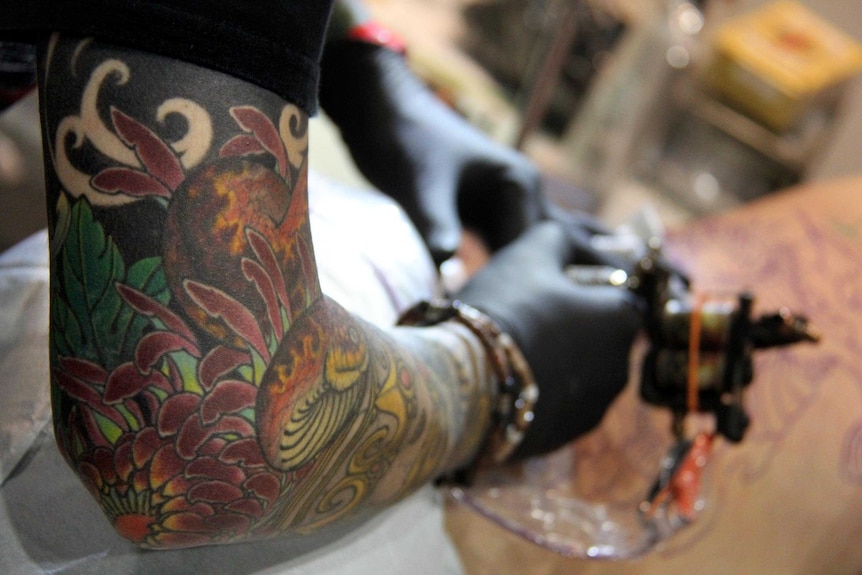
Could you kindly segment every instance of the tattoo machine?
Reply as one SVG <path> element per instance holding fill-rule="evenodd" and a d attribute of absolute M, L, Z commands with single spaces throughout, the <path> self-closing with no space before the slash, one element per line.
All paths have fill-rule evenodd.
<path fill-rule="evenodd" d="M 754 379 L 753 353 L 758 350 L 806 342 L 819 342 L 820 336 L 805 317 L 784 309 L 754 317 L 754 296 L 747 291 L 733 295 L 694 292 L 688 280 L 669 265 L 662 256 L 660 235 L 653 235 L 644 244 L 645 251 L 631 273 L 616 268 L 573 266 L 566 271 L 572 280 L 582 284 L 610 284 L 630 289 L 646 302 L 645 330 L 648 348 L 641 370 L 640 395 L 646 403 L 669 409 L 673 416 L 672 431 L 676 441 L 662 461 L 658 478 L 640 506 L 643 521 L 655 523 L 654 527 L 672 532 L 694 519 L 700 506 L 699 498 L 700 474 L 707 461 L 714 436 L 721 436 L 733 443 L 741 442 L 751 421 L 744 405 L 744 391 Z M 697 413 L 712 415 L 710 426 L 695 418 Z"/>

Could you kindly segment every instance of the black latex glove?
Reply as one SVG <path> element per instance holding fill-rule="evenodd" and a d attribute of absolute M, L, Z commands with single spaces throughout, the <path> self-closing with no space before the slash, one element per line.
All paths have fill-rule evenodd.
<path fill-rule="evenodd" d="M 438 264 L 452 255 L 461 242 L 461 225 L 478 233 L 492 251 L 508 243 L 546 212 L 539 191 L 540 178 L 536 168 L 523 155 L 490 139 L 445 105 L 413 74 L 402 55 L 380 46 L 355 41 L 337 41 L 325 47 L 320 88 L 320 105 L 339 128 L 358 168 L 370 182 L 401 205 L 418 229 Z"/>
<path fill-rule="evenodd" d="M 549 203 L 549 218 L 560 222 L 583 237 L 585 242 L 595 245 L 605 245 L 612 244 L 616 233 L 595 217 L 583 212 L 568 211 Z M 635 272 L 642 258 L 647 255 L 648 247 L 644 240 L 636 253 L 623 253 L 606 251 L 602 253 L 593 250 L 595 257 L 601 264 L 622 269 L 630 274 Z M 690 280 L 685 270 L 660 252 L 658 259 L 658 266 L 667 271 L 670 276 L 671 295 L 677 298 L 684 298 L 683 293 L 689 290 Z M 593 243 L 595 236 L 603 236 L 603 241 Z"/>
<path fill-rule="evenodd" d="M 578 226 L 567 226 L 555 221 L 536 224 L 516 241 L 501 250 L 468 283 L 457 298 L 487 314 L 515 339 L 533 371 L 540 391 L 534 420 L 514 457 L 523 458 L 550 452 L 593 428 L 599 423 L 610 403 L 627 384 L 630 349 L 642 322 L 642 304 L 629 290 L 607 286 L 580 286 L 566 277 L 563 271 L 570 264 L 608 264 L 606 260 L 589 247 L 588 232 Z"/>

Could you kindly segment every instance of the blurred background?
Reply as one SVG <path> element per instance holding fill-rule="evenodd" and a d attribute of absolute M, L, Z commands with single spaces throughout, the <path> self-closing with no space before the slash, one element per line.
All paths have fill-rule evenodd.
<path fill-rule="evenodd" d="M 564 206 L 594 212 L 611 224 L 621 223 L 645 205 L 655 208 L 667 225 L 722 210 L 803 181 L 821 180 L 858 173 L 857 142 L 862 130 L 862 84 L 858 75 L 862 59 L 862 1 L 843 0 L 365 0 L 377 19 L 405 37 L 412 66 L 452 107 L 494 138 L 520 148 L 541 166 L 548 194 Z M 41 144 L 37 129 L 35 93 L 0 115 L 0 251 L 43 226 Z M 348 184 L 367 185 L 352 165 L 333 126 L 323 114 L 312 122 L 312 168 Z"/>
<path fill-rule="evenodd" d="M 655 207 L 668 225 L 724 209 L 802 181 L 826 179 L 859 172 L 856 145 L 862 130 L 862 87 L 858 78 L 862 32 L 862 3 L 852 0 L 811 0 L 796 2 L 752 0 L 366 0 L 378 19 L 405 36 L 414 68 L 458 111 L 496 138 L 526 151 L 544 170 L 548 193 L 564 205 L 597 213 L 610 223 L 620 223 L 645 204 Z M 312 154 L 312 166 L 353 183 L 363 183 L 338 153 L 337 136 L 323 117 L 315 122 L 318 135 Z"/>

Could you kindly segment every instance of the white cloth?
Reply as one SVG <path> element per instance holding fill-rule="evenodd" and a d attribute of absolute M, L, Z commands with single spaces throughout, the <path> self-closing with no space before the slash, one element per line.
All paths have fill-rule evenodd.
<path fill-rule="evenodd" d="M 38 232 L 0 255 L 0 377 L 2 396 L 0 403 L 0 485 L 11 472 L 34 440 L 39 431 L 50 418 L 50 402 L 47 365 L 48 357 L 48 257 L 47 234 Z"/>
<path fill-rule="evenodd" d="M 3 452 L 0 497 L 0 572 L 4 575 L 29 575 L 35 573 L 161 575 L 197 573 L 212 575 L 442 575 L 463 573 L 457 555 L 444 530 L 441 495 L 429 486 L 361 526 L 348 528 L 344 535 L 324 544 L 296 538 L 164 552 L 142 552 L 116 535 L 55 448 L 48 419 L 47 360 L 47 236 L 43 231 L 0 257 L 0 391 L 2 395 L 0 429 Z M 324 291 L 350 310 L 379 325 L 391 325 L 405 305 L 430 296 L 438 285 L 432 263 L 415 230 L 397 205 L 374 191 L 347 189 L 312 174 L 309 187 L 312 233 Z M 22 396 L 18 403 L 8 404 L 9 391 Z"/>

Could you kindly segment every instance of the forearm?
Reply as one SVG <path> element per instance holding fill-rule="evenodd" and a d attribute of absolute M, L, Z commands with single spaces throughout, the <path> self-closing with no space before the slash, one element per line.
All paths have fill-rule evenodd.
<path fill-rule="evenodd" d="M 277 352 L 262 383 L 257 402 L 264 455 L 272 466 L 294 472 L 309 468 L 314 475 L 304 479 L 296 501 L 285 508 L 285 514 L 298 513 L 287 523 L 306 530 L 352 513 L 373 512 L 404 497 L 432 479 L 467 463 L 475 454 L 490 423 L 491 403 L 496 393 L 485 352 L 472 332 L 452 321 L 435 328 L 399 328 L 384 332 L 350 315 L 329 299 L 319 301 L 320 309 L 292 328 Z M 278 375 L 308 368 L 314 373 L 304 379 L 304 387 L 286 392 L 280 386 L 291 379 Z M 319 343 L 321 350 L 310 357 L 299 350 Z"/>
<path fill-rule="evenodd" d="M 61 40 L 50 45 L 40 76 L 52 240 L 52 377 L 56 433 L 61 449 L 121 534 L 144 546 L 173 547 L 233 541 L 317 529 L 346 517 L 361 515 L 402 497 L 431 477 L 464 462 L 476 449 L 487 426 L 490 378 L 482 348 L 470 333 L 457 326 L 381 331 L 352 317 L 320 293 L 306 206 L 307 118 L 302 111 L 269 92 L 232 78 L 168 59 L 110 47 L 91 41 Z"/>

